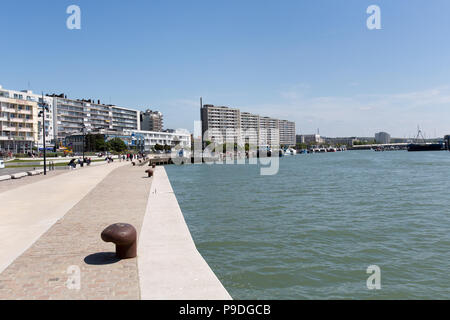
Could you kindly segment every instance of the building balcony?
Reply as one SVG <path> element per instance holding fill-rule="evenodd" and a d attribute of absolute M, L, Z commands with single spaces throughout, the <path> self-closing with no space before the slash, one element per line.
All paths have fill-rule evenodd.
<path fill-rule="evenodd" d="M 13 131 L 13 132 L 17 131 L 17 128 L 16 127 L 6 126 L 2 126 L 1 129 L 1 131 Z"/>
<path fill-rule="evenodd" d="M 17 113 L 20 114 L 30 115 L 32 114 L 32 110 L 27 110 L 21 109 L 23 110 L 18 110 Z"/>

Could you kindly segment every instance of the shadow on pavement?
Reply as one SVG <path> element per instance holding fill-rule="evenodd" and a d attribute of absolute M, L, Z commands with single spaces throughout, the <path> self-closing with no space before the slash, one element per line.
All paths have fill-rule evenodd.
<path fill-rule="evenodd" d="M 85 257 L 84 262 L 89 265 L 104 265 L 116 263 L 120 261 L 120 259 L 116 257 L 116 256 L 115 252 L 101 252 L 93 254 L 92 254 Z"/>

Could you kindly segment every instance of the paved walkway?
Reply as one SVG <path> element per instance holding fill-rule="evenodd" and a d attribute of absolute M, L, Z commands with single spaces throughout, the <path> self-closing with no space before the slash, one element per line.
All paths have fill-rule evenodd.
<path fill-rule="evenodd" d="M 0 202 L 9 201 L 7 208 L 14 207 L 5 215 L 2 210 L 0 234 L 7 232 L 0 239 L 3 247 L 15 247 L 7 252 L 11 257 L 11 251 L 18 251 L 16 234 L 27 233 L 26 240 L 20 247 L 24 247 L 38 238 L 44 228 L 60 218 L 70 209 L 68 213 L 48 230 L 45 234 L 7 268 L 0 276 L 0 299 L 140 299 L 137 265 L 136 259 L 118 260 L 114 257 L 114 244 L 104 243 L 100 237 L 101 231 L 110 224 L 120 222 L 132 223 L 139 233 L 146 207 L 152 179 L 145 178 L 144 167 L 132 167 L 128 161 L 74 172 L 72 177 L 62 175 L 42 181 L 40 188 L 36 188 L 37 183 L 0 194 Z M 68 289 L 67 281 L 75 277 L 79 267 L 80 272 L 80 289 Z M 81 201 L 78 194 L 80 189 L 85 191 L 85 196 Z M 59 185 L 61 180 L 70 181 L 70 185 Z M 3 251 L 0 255 L 4 266 Z M 50 213 L 45 207 L 52 208 Z M 22 199 L 16 197 L 22 194 Z M 22 201 L 28 196 L 28 201 Z M 76 274 L 70 274 L 74 269 Z"/>
<path fill-rule="evenodd" d="M 77 203 L 84 197 L 101 181 L 112 171 L 123 164 L 119 163 L 92 167 L 81 170 L 76 170 L 50 177 L 44 178 L 35 183 L 31 183 L 34 177 L 26 177 L 16 182 L 22 185 L 9 191 L 0 193 L 0 273 L 4 270 L 10 263 L 28 248 L 57 221 L 61 218 Z"/>
<path fill-rule="evenodd" d="M 57 175 L 68 173 L 70 171 L 62 170 L 56 170 L 52 171 L 48 171 L 46 176 L 42 175 L 30 176 L 24 177 L 20 179 L 12 179 L 8 180 L 0 181 L 0 194 L 4 192 L 10 191 L 17 188 L 44 180 L 48 179 Z M 28 170 L 22 170 L 19 172 L 24 172 L 33 170 L 33 168 L 29 168 Z M 0 175 L 4 175 L 1 171 Z M 5 175 L 9 175 L 7 172 Z"/>

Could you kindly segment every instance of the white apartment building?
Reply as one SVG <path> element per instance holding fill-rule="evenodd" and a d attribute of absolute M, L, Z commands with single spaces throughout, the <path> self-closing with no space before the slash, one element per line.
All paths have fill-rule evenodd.
<path fill-rule="evenodd" d="M 241 127 L 241 114 L 239 109 L 230 108 L 223 106 L 204 105 L 201 110 L 202 127 L 203 141 L 214 141 L 217 143 L 232 142 L 230 141 L 237 142 L 241 141 L 241 137 L 240 133 Z"/>
<path fill-rule="evenodd" d="M 259 147 L 280 146 L 279 125 L 279 120 L 273 118 L 267 117 L 260 117 L 259 140 Z"/>
<path fill-rule="evenodd" d="M 259 140 L 260 116 L 258 115 L 245 112 L 241 112 L 241 126 L 242 142 L 243 144 L 248 143 L 252 146 L 257 146 Z"/>
<path fill-rule="evenodd" d="M 295 123 L 287 120 L 280 120 L 269 117 L 264 117 L 246 112 L 242 112 L 238 109 L 221 106 L 205 105 L 201 109 L 201 113 L 203 141 L 214 141 L 217 143 L 222 143 L 224 138 L 231 139 L 228 141 L 235 141 L 241 144 L 249 143 L 253 145 L 264 147 L 284 145 L 295 146 Z"/>
<path fill-rule="evenodd" d="M 279 120 L 279 135 L 280 143 L 281 145 L 290 146 L 295 146 L 296 144 L 296 133 L 295 122 L 293 122 L 285 120 Z"/>
<path fill-rule="evenodd" d="M 41 111 L 42 95 L 34 94 L 29 90 L 17 91 L 4 89 L 0 85 L 0 150 L 4 151 L 19 152 L 24 152 L 32 151 L 33 147 L 43 148 L 43 125 L 45 125 L 46 131 L 46 135 L 45 139 L 47 147 L 54 147 L 54 141 L 53 106 L 53 99 L 44 96 L 44 102 L 49 106 L 45 113 L 45 119 L 39 115 L 39 111 Z"/>
<path fill-rule="evenodd" d="M 75 135 L 81 133 L 85 130 L 86 132 L 104 130 L 113 130 L 119 132 L 126 130 L 140 130 L 140 112 L 136 110 L 120 107 L 113 105 L 108 105 L 102 104 L 98 99 L 97 103 L 93 100 L 79 100 L 69 99 L 63 94 L 59 95 L 51 95 L 54 101 L 54 118 L 55 136 L 59 143 L 63 143 L 64 139 L 68 136 Z"/>
<path fill-rule="evenodd" d="M 157 144 L 162 145 L 167 145 L 173 147 L 179 144 L 182 148 L 190 150 L 191 146 L 191 134 L 186 130 L 182 129 L 178 129 L 173 132 L 158 132 L 152 131 L 130 130 L 125 130 L 124 134 L 132 136 L 132 146 L 141 146 L 141 151 L 146 152 L 150 152 Z"/>

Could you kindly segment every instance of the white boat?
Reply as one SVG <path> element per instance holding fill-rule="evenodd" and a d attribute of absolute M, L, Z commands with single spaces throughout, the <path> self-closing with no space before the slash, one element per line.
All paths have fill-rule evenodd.
<path fill-rule="evenodd" d="M 296 155 L 297 153 L 297 151 L 296 150 L 292 148 L 289 148 L 284 151 L 284 155 Z"/>

